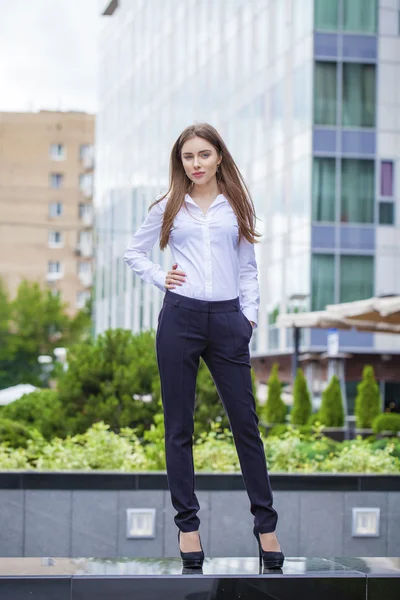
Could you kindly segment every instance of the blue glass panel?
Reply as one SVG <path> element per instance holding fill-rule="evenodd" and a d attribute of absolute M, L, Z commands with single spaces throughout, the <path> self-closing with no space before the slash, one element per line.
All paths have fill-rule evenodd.
<path fill-rule="evenodd" d="M 377 36 L 351 35 L 344 35 L 343 37 L 343 57 L 345 58 L 377 60 Z"/>
<path fill-rule="evenodd" d="M 336 131 L 323 128 L 314 128 L 313 135 L 313 144 L 314 152 L 324 152 L 335 153 L 336 149 Z"/>
<path fill-rule="evenodd" d="M 337 34 L 319 33 L 316 32 L 314 36 L 314 53 L 316 58 L 329 57 L 336 58 L 338 54 L 338 38 Z"/>
<path fill-rule="evenodd" d="M 376 151 L 376 135 L 374 131 L 363 131 L 342 131 L 342 154 L 373 155 Z"/>
<path fill-rule="evenodd" d="M 335 245 L 335 226 L 312 225 L 312 249 L 334 249 Z"/>
<path fill-rule="evenodd" d="M 355 250 L 369 250 L 373 251 L 375 248 L 375 236 L 376 228 L 374 227 L 340 226 L 340 243 L 342 251 L 350 249 Z"/>
<path fill-rule="evenodd" d="M 372 348 L 373 346 L 374 333 L 360 332 L 353 330 L 348 331 L 344 330 L 339 332 L 339 345 L 340 351 L 346 351 L 346 349 L 359 348 Z M 327 348 L 327 340 L 328 330 L 322 329 L 311 329 L 310 344 L 311 350 L 319 348 Z"/>

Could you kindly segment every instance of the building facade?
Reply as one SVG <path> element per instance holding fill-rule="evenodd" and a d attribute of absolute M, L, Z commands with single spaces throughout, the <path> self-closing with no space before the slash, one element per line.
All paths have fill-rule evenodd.
<path fill-rule="evenodd" d="M 41 111 L 37 113 L 0 113 L 0 275 L 5 282 L 11 297 L 15 294 L 21 279 L 35 281 L 59 294 L 67 304 L 71 315 L 84 306 L 91 293 L 93 274 L 93 216 L 92 201 L 93 195 L 94 135 L 95 115 L 76 112 Z"/>
<path fill-rule="evenodd" d="M 250 186 L 263 238 L 256 250 L 260 276 L 261 302 L 258 327 L 254 332 L 251 345 L 253 362 L 261 379 L 265 379 L 270 361 L 278 359 L 285 365 L 292 351 L 291 332 L 276 327 L 276 315 L 290 311 L 323 309 L 327 303 L 349 301 L 377 294 L 400 293 L 397 262 L 400 255 L 400 76 L 399 0 L 201 0 L 157 0 L 130 2 L 121 0 L 107 4 L 101 41 L 100 98 L 97 133 L 96 209 L 99 221 L 96 308 L 96 329 L 99 333 L 109 327 L 125 327 L 137 331 L 156 326 L 162 292 L 139 281 L 122 262 L 123 251 L 155 196 L 167 190 L 169 151 L 182 129 L 194 121 L 208 121 L 219 129 Z M 399 353 L 400 341 L 393 336 L 351 332 L 340 332 L 340 350 L 355 356 Z M 302 331 L 302 350 L 318 354 L 327 350 L 327 332 L 322 330 Z M 152 258 L 171 268 L 170 254 L 155 247 Z"/>

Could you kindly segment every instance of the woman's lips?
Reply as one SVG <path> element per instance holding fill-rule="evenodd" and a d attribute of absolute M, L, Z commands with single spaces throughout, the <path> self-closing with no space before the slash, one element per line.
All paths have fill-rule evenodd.
<path fill-rule="evenodd" d="M 193 176 L 197 178 L 198 178 L 202 177 L 205 173 L 203 172 L 199 172 L 201 173 L 194 173 Z"/>

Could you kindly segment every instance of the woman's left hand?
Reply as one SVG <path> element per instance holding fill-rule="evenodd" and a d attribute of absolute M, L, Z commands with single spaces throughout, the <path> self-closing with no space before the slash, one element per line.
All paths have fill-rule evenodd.
<path fill-rule="evenodd" d="M 254 330 L 255 324 L 254 322 L 250 320 L 250 322 Z"/>

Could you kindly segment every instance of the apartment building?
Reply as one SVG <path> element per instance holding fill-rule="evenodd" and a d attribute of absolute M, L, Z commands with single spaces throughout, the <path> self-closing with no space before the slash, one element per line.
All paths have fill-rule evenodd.
<path fill-rule="evenodd" d="M 92 199 L 93 195 L 94 141 L 95 115 L 78 112 L 42 111 L 34 113 L 0 112 L 0 274 L 13 297 L 22 278 L 37 281 L 44 287 L 61 296 L 68 305 L 68 310 L 71 315 L 84 306 L 91 293 L 93 277 L 93 243 L 92 234 L 93 220 Z"/>

